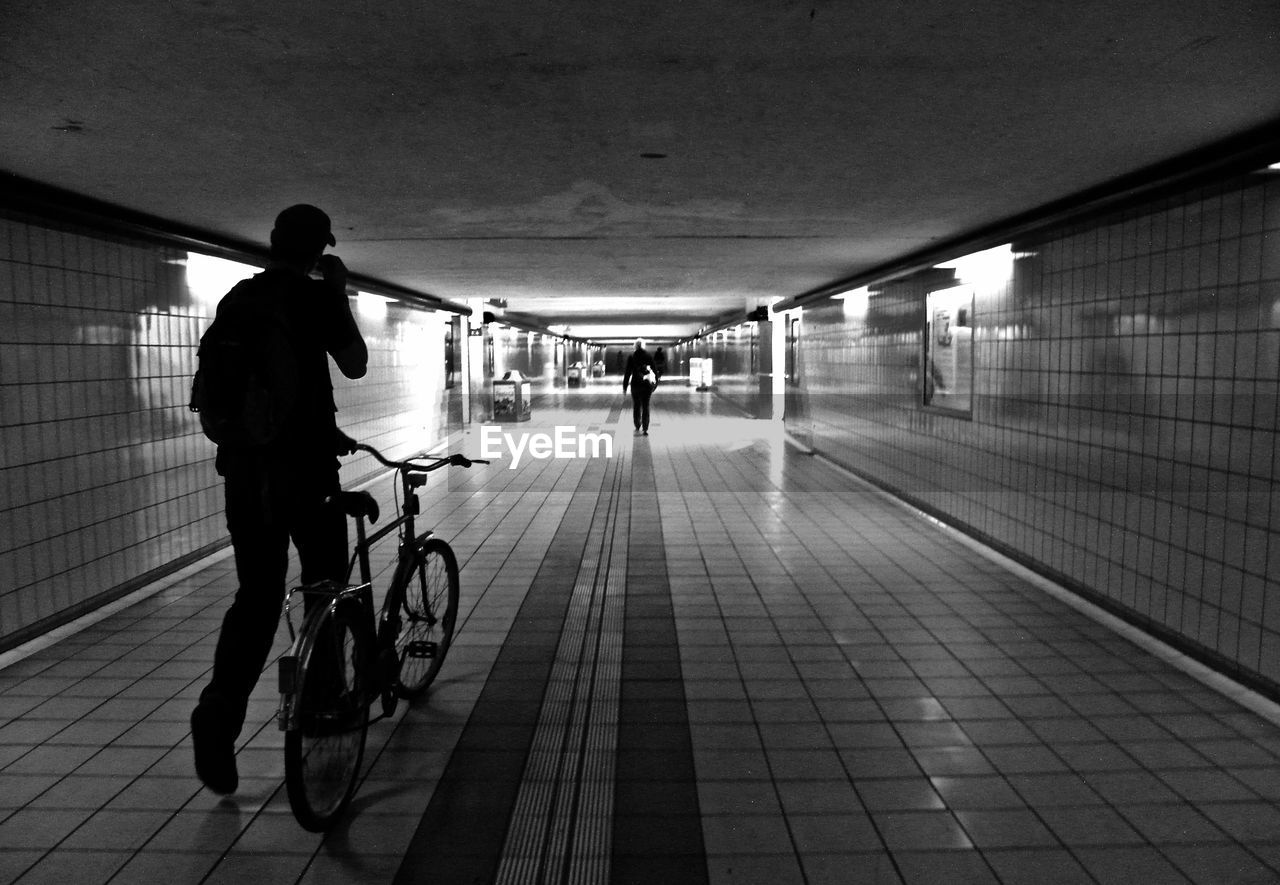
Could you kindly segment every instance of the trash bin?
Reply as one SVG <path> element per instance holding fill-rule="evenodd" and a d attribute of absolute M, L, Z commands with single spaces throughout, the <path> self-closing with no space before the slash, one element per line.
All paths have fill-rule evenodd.
<path fill-rule="evenodd" d="M 687 384 L 701 391 L 713 390 L 713 360 L 709 358 L 691 358 L 689 362 L 690 369 Z"/>
<path fill-rule="evenodd" d="M 585 368 L 583 362 L 575 362 L 569 366 L 567 374 L 567 383 L 568 387 L 579 387 L 583 384 Z"/>
<path fill-rule="evenodd" d="M 512 370 L 504 373 L 501 379 L 495 380 L 492 385 L 493 415 L 495 421 L 528 421 L 531 417 L 531 412 L 526 381 L 518 370 Z"/>

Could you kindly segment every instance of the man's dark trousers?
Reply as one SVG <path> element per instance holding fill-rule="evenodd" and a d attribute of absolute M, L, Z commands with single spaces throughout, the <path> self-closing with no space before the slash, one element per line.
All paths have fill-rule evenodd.
<path fill-rule="evenodd" d="M 633 382 L 631 386 L 631 394 L 633 401 L 633 424 L 637 429 L 647 432 L 650 424 L 650 399 L 654 388 L 642 378 Z"/>
<path fill-rule="evenodd" d="M 298 548 L 302 584 L 328 579 L 345 582 L 348 560 L 346 517 L 338 507 L 324 504 L 326 499 L 340 490 L 336 463 L 331 457 L 319 464 L 269 463 L 242 458 L 225 470 L 226 515 L 233 546 L 239 587 L 224 620 L 215 654 L 212 679 L 200 696 L 200 704 L 214 706 L 226 717 L 225 723 L 237 736 L 245 719 L 248 700 L 271 652 L 286 590 L 289 541 Z"/>

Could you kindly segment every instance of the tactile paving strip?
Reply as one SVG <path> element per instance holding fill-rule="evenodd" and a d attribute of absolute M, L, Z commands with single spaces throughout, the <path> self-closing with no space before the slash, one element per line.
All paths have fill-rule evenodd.
<path fill-rule="evenodd" d="M 503 852 L 496 882 L 506 885 L 535 881 L 550 882 L 593 883 L 607 880 L 610 858 L 625 581 L 628 511 L 621 506 L 625 458 L 614 459 L 603 516 L 593 523 L 579 571 Z"/>

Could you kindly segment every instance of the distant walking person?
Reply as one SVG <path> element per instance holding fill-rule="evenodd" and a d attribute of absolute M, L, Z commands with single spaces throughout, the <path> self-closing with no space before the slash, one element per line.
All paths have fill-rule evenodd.
<path fill-rule="evenodd" d="M 361 378 L 367 370 L 368 350 L 351 313 L 346 290 L 347 271 L 339 257 L 323 251 L 335 243 L 328 215 L 312 205 L 295 205 L 278 214 L 272 234 L 268 269 L 238 284 L 220 302 L 211 332 L 224 321 L 247 338 L 253 328 L 276 335 L 271 344 L 249 352 L 274 356 L 279 374 L 289 376 L 276 426 L 249 434 L 225 435 L 217 428 L 213 394 L 196 396 L 195 389 L 216 387 L 221 381 L 197 376 L 192 408 L 202 401 L 211 405 L 200 412 L 206 431 L 218 444 L 216 467 L 225 480 L 226 519 L 232 542 L 239 587 L 224 618 L 215 651 L 212 674 L 191 716 L 195 769 L 202 783 L 219 795 L 234 792 L 238 785 L 234 743 L 244 724 L 248 700 L 270 653 L 285 594 L 290 540 L 298 550 L 302 584 L 328 579 L 345 581 L 348 555 L 346 516 L 325 500 L 340 490 L 337 455 L 349 453 L 355 443 L 337 428 L 329 356 L 347 378 Z M 201 344 L 201 372 L 212 366 L 214 337 L 207 333 Z M 323 279 L 310 276 L 317 268 Z"/>
<path fill-rule="evenodd" d="M 635 342 L 635 349 L 627 360 L 622 382 L 624 395 L 630 389 L 633 405 L 633 421 L 636 433 L 648 436 L 650 420 L 650 399 L 659 377 L 654 366 L 654 358 L 644 347 L 644 339 L 638 338 Z"/>
<path fill-rule="evenodd" d="M 656 348 L 654 356 L 654 366 L 655 372 L 659 380 L 666 375 L 668 367 L 667 358 L 663 347 L 660 346 Z"/>

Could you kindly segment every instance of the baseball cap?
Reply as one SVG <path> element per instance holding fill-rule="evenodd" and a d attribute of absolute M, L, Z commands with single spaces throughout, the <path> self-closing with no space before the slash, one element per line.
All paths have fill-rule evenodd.
<path fill-rule="evenodd" d="M 331 246 L 336 246 L 336 241 L 331 229 L 331 220 L 325 212 L 313 205 L 307 204 L 296 204 L 280 212 L 275 221 L 275 231 L 295 242 L 324 242 Z"/>

